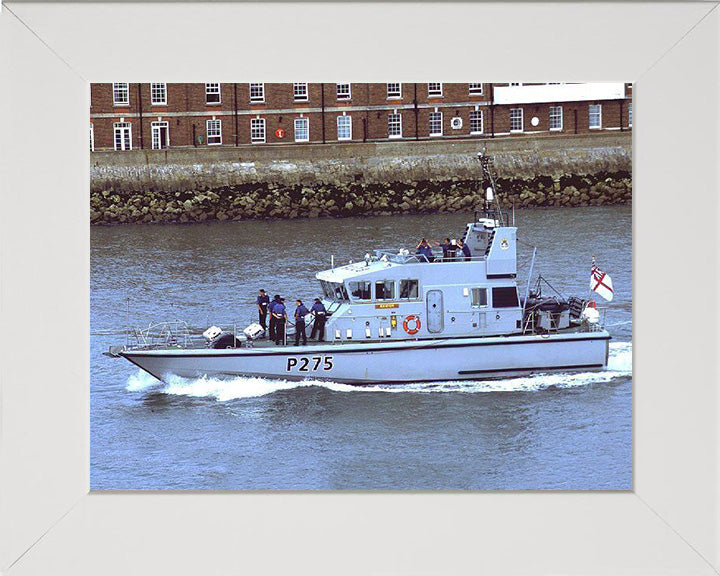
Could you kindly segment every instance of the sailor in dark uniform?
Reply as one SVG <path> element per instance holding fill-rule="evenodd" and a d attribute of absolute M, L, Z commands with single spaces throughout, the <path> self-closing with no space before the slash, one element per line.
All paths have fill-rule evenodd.
<path fill-rule="evenodd" d="M 267 330 L 267 324 L 268 306 L 270 302 L 269 296 L 265 293 L 264 289 L 260 289 L 256 302 L 258 308 L 259 320 L 259 324 L 262 326 L 263 330 Z"/>
<path fill-rule="evenodd" d="M 277 323 L 276 319 L 273 313 L 274 306 L 280 302 L 280 296 L 276 294 L 271 301 L 268 306 L 268 311 L 270 315 L 269 322 L 269 333 L 268 338 L 273 341 L 275 340 L 275 336 Z"/>
<path fill-rule="evenodd" d="M 451 242 L 450 238 L 445 238 L 444 242 L 440 245 L 441 250 L 442 248 L 443 256 L 443 260 L 448 262 L 449 258 L 449 253 L 452 248 Z"/>
<path fill-rule="evenodd" d="M 307 337 L 306 332 L 305 317 L 309 312 L 300 299 L 296 299 L 296 304 L 297 306 L 294 314 L 295 326 L 295 346 L 299 346 L 299 341 L 302 336 L 303 345 L 307 345 Z"/>
<path fill-rule="evenodd" d="M 311 313 L 313 314 L 314 318 L 313 326 L 311 334 L 311 339 L 315 339 L 317 334 L 317 341 L 322 342 L 324 341 L 325 331 L 325 327 L 327 312 L 324 306 L 319 298 L 315 298 L 313 306 L 311 308 Z"/>
<path fill-rule="evenodd" d="M 275 321 L 274 332 L 274 341 L 276 345 L 285 344 L 285 329 L 287 318 L 287 314 L 283 299 L 279 298 L 273 306 L 271 314 Z"/>
<path fill-rule="evenodd" d="M 471 259 L 471 251 L 469 247 L 462 241 L 464 240 L 459 239 L 458 241 L 458 245 L 461 249 L 462 253 L 464 257 L 464 261 L 470 261 Z"/>

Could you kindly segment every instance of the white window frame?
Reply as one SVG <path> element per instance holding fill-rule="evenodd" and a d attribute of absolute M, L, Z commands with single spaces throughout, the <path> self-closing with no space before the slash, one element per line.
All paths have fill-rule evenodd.
<path fill-rule="evenodd" d="M 468 84 L 469 88 L 469 95 L 473 96 L 474 95 L 480 95 L 484 94 L 483 83 L 470 83 Z"/>
<path fill-rule="evenodd" d="M 217 105 L 221 104 L 222 99 L 221 94 L 221 83 L 205 83 L 205 101 L 206 105 Z M 211 95 L 217 95 L 217 101 L 210 101 L 208 97 Z"/>
<path fill-rule="evenodd" d="M 470 110 L 470 117 L 469 124 L 470 134 L 483 134 L 484 130 L 484 118 L 483 111 L 478 109 Z M 479 119 L 480 131 L 473 130 L 473 117 L 474 113 L 478 115 Z"/>
<path fill-rule="evenodd" d="M 402 114 L 395 110 L 392 113 L 388 114 L 388 138 L 393 139 L 402 139 Z M 391 119 L 396 116 L 398 120 L 397 122 L 397 126 L 400 131 L 396 134 L 391 134 Z"/>
<path fill-rule="evenodd" d="M 340 141 L 347 141 L 352 140 L 352 117 L 348 115 L 339 115 L 336 120 L 337 132 L 337 139 Z M 341 123 L 347 124 L 342 128 L 347 128 L 349 132 L 345 135 L 341 136 Z"/>
<path fill-rule="evenodd" d="M 310 138 L 309 129 L 309 117 L 304 117 L 294 118 L 294 134 L 295 142 L 309 142 Z M 305 124 L 306 137 L 302 138 L 298 136 L 298 127 L 299 123 L 301 124 Z"/>
<path fill-rule="evenodd" d="M 129 106 L 129 83 L 112 83 L 113 99 L 113 106 Z M 122 92 L 120 91 L 124 91 L 125 96 L 125 100 L 120 100 L 116 97 Z"/>
<path fill-rule="evenodd" d="M 265 103 L 265 94 L 264 83 L 249 83 L 249 97 L 250 103 Z M 253 90 L 259 91 L 259 95 L 257 92 L 253 97 Z"/>
<path fill-rule="evenodd" d="M 435 98 L 443 96 L 443 83 L 427 83 L 428 91 L 428 98 Z"/>
<path fill-rule="evenodd" d="M 592 130 L 598 130 L 602 129 L 602 104 L 590 104 L 588 108 L 588 128 Z M 597 115 L 598 123 L 597 125 L 592 125 L 591 121 L 594 115 Z M 597 111 L 593 111 L 596 107 Z"/>
<path fill-rule="evenodd" d="M 293 100 L 296 102 L 307 102 L 309 98 L 308 83 L 293 83 Z"/>
<path fill-rule="evenodd" d="M 93 152 L 95 151 L 94 136 L 94 126 L 92 122 L 90 124 L 90 151 Z"/>
<path fill-rule="evenodd" d="M 563 110 L 563 106 L 550 106 L 548 114 L 549 124 L 549 131 L 563 131 L 563 120 L 564 122 L 563 115 L 564 117 Z M 553 111 L 559 112 L 559 126 L 553 126 Z"/>
<path fill-rule="evenodd" d="M 633 126 L 633 116 L 632 103 L 631 101 L 628 105 L 628 117 L 629 123 L 628 121 L 628 126 L 631 127 Z"/>
<path fill-rule="evenodd" d="M 151 101 L 151 105 L 167 105 L 167 83 L 151 83 L 150 86 Z M 156 91 L 162 94 L 162 99 L 156 99 Z"/>
<path fill-rule="evenodd" d="M 117 151 L 121 151 L 132 150 L 132 122 L 125 122 L 122 120 L 113 124 L 113 133 L 114 149 Z M 122 130 L 123 135 L 126 128 L 127 139 L 121 136 L 121 145 L 118 149 L 118 130 Z"/>
<path fill-rule="evenodd" d="M 255 118 L 251 118 L 250 123 L 250 138 L 252 144 L 256 144 L 265 143 L 267 138 L 266 133 L 266 122 L 265 118 L 257 117 Z"/>
<path fill-rule="evenodd" d="M 151 145 L 152 149 L 157 149 L 168 148 L 170 143 L 169 132 L 169 121 L 152 121 L 151 124 Z M 156 130 L 164 126 L 167 129 L 166 134 L 165 146 L 156 146 L 156 131 L 158 134 L 158 144 L 159 142 L 159 132 Z"/>
<path fill-rule="evenodd" d="M 443 115 L 441 111 L 436 109 L 429 113 L 429 136 L 434 137 L 443 136 Z M 437 128 L 437 122 L 439 118 L 439 131 L 433 132 L 433 125 L 435 124 Z"/>
<path fill-rule="evenodd" d="M 339 101 L 347 101 L 351 100 L 352 92 L 351 83 L 336 83 L 336 99 Z M 341 87 L 347 87 L 347 94 L 343 88 L 341 92 Z"/>
<path fill-rule="evenodd" d="M 524 108 L 511 108 L 509 112 L 510 118 L 510 133 L 522 133 L 524 130 Z M 520 129 L 513 128 L 513 113 L 518 111 L 520 112 L 519 118 L 520 122 Z"/>
<path fill-rule="evenodd" d="M 387 83 L 386 87 L 387 91 L 387 100 L 396 99 L 402 99 L 402 83 Z M 397 90 L 393 87 L 397 86 Z M 394 88 L 391 90 L 391 86 Z"/>
<path fill-rule="evenodd" d="M 222 120 L 213 118 L 206 120 L 206 144 L 210 146 L 215 145 L 222 145 Z M 211 134 L 211 122 L 213 125 L 217 124 L 217 134 Z M 219 138 L 219 142 L 210 142 L 210 137 L 215 138 L 215 137 Z M 215 130 L 213 127 L 213 133 Z"/>

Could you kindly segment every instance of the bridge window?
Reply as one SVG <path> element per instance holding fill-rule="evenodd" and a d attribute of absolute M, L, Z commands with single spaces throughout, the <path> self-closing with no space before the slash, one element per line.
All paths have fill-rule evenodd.
<path fill-rule="evenodd" d="M 400 292 L 399 299 L 417 299 L 419 292 L 419 284 L 418 280 L 400 280 Z"/>
<path fill-rule="evenodd" d="M 492 289 L 493 307 L 498 308 L 507 308 L 518 307 L 519 304 L 516 287 L 497 287 Z"/>
<path fill-rule="evenodd" d="M 351 295 L 353 299 L 360 300 L 371 300 L 371 283 L 368 281 L 359 281 L 357 282 L 349 282 L 349 287 Z"/>
<path fill-rule="evenodd" d="M 472 294 L 471 306 L 476 308 L 481 307 L 487 306 L 488 302 L 487 297 L 487 288 L 472 288 L 471 292 Z"/>
<path fill-rule="evenodd" d="M 336 300 L 340 301 L 349 299 L 347 293 L 343 284 L 339 283 L 323 281 L 320 281 L 322 287 L 323 295 L 327 298 L 331 300 Z"/>
<path fill-rule="evenodd" d="M 375 283 L 375 296 L 376 300 L 392 300 L 394 297 L 395 281 L 379 281 Z"/>

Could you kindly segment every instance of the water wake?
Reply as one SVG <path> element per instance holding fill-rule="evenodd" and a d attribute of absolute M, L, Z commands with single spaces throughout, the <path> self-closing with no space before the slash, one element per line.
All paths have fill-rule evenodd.
<path fill-rule="evenodd" d="M 489 392 L 530 392 L 556 388 L 570 388 L 611 381 L 616 378 L 632 376 L 632 342 L 611 342 L 608 365 L 604 372 L 557 373 L 495 380 L 453 381 L 396 385 L 375 385 L 358 387 L 329 381 L 307 380 L 298 382 L 250 377 L 239 377 L 231 379 L 204 378 L 190 380 L 174 376 L 165 384 L 143 371 L 139 371 L 128 379 L 126 387 L 128 391 L 153 390 L 172 395 L 213 398 L 220 401 L 259 397 L 281 391 L 316 386 L 339 392 L 351 392 L 362 393 L 373 392 L 396 393 L 410 392 L 421 393 L 446 392 L 476 393 Z"/>

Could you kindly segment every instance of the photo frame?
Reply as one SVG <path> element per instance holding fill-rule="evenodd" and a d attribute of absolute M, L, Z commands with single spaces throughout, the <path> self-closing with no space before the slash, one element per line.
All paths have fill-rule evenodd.
<path fill-rule="evenodd" d="M 52 3 L 8 2 L 0 14 L 0 100 L 6 136 L 0 143 L 3 206 L 0 215 L 0 376 L 2 415 L 0 502 L 0 572 L 14 576 L 37 574 L 252 573 L 415 575 L 461 574 L 474 571 L 500 574 L 717 574 L 720 569 L 720 501 L 717 356 L 712 300 L 717 279 L 719 14 L 716 3 L 388 3 Z M 161 70 L 168 82 L 257 78 L 278 81 L 301 75 L 312 82 L 350 71 L 358 81 L 436 76 L 448 82 L 464 80 L 478 69 L 492 81 L 551 79 L 570 81 L 633 80 L 635 105 L 634 140 L 634 490 L 622 493 L 89 493 L 89 164 L 87 122 L 90 83 L 123 78 L 150 82 Z M 49 343 L 39 350 L 22 336 L 39 329 Z"/>

